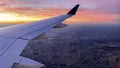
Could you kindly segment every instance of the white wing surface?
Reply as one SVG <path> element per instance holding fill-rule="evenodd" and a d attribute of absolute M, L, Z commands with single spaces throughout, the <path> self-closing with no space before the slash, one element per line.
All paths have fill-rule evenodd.
<path fill-rule="evenodd" d="M 74 15 L 75 15 L 76 12 L 79 6 L 79 4 L 75 6 L 71 11 L 64 15 L 59 16 L 47 19 L 35 22 L 24 24 L 15 25 L 6 27 L 0 28 L 0 68 L 11 68 L 11 67 L 15 68 L 16 66 L 17 65 L 20 66 L 20 65 L 23 66 L 27 65 L 31 67 L 33 66 L 34 67 L 38 68 L 43 66 L 45 65 L 41 64 L 40 63 L 30 59 L 23 57 L 20 56 L 21 53 L 29 41 L 30 40 L 31 40 L 37 36 L 48 31 L 49 30 L 54 27 L 61 23 L 61 22 Z M 14 65 L 13 67 L 13 64 L 16 64 L 16 65 Z M 22 66 L 21 68 L 23 68 Z"/>

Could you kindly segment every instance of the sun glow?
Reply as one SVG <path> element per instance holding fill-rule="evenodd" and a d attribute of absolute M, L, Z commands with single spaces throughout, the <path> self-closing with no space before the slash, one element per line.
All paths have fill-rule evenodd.
<path fill-rule="evenodd" d="M 21 23 L 30 22 L 40 20 L 43 18 L 32 16 L 22 15 L 14 13 L 0 13 L 0 23 L 4 24 L 7 23 L 8 24 L 9 23 L 13 24 L 14 23 Z"/>

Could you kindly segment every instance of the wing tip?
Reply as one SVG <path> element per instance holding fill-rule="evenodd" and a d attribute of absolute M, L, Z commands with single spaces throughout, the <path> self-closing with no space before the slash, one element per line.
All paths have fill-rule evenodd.
<path fill-rule="evenodd" d="M 80 5 L 81 4 L 76 4 L 78 5 L 74 5 L 76 6 L 67 13 L 68 14 L 70 14 L 75 15 Z"/>

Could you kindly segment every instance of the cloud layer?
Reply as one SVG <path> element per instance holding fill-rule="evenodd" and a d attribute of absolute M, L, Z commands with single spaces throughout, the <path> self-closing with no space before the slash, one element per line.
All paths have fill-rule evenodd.
<path fill-rule="evenodd" d="M 12 14 L 12 13 L 17 15 L 17 17 L 32 17 L 40 19 L 45 18 L 46 18 L 59 15 L 59 14 L 63 14 L 69 11 L 74 5 L 78 3 L 82 5 L 81 6 L 77 14 L 77 15 L 67 21 L 72 22 L 115 22 L 119 20 L 120 20 L 120 7 L 119 9 L 120 3 L 119 5 L 120 1 L 120 0 L 99 0 L 101 1 L 95 0 L 1 0 L 0 3 L 0 14 L 4 14 L 7 13 Z"/>

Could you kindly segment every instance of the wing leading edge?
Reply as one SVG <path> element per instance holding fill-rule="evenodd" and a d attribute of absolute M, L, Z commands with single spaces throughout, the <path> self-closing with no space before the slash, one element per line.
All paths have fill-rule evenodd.
<path fill-rule="evenodd" d="M 67 14 L 51 18 L 35 22 L 24 24 L 11 26 L 9 27 L 0 28 L 0 67 L 3 68 L 10 68 L 12 67 L 14 63 L 25 65 L 30 65 L 35 64 L 32 66 L 37 65 L 39 67 L 44 66 L 44 65 L 32 60 L 24 57 L 21 57 L 20 54 L 23 50 L 29 41 L 30 40 L 31 40 L 37 36 L 41 34 L 46 32 L 52 28 L 53 28 L 58 25 L 63 21 L 72 16 L 75 15 L 77 10 L 79 6 L 79 4 L 77 4 L 74 8 L 67 13 Z M 30 64 L 31 63 L 33 64 Z"/>

